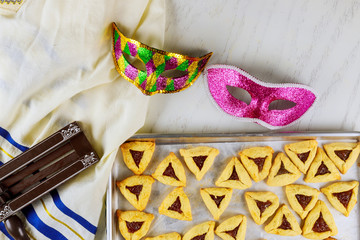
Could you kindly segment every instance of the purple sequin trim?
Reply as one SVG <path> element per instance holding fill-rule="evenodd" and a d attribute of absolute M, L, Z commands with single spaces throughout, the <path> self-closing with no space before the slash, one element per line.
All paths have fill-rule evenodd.
<path fill-rule="evenodd" d="M 142 84 L 140 85 L 142 89 L 146 90 L 147 80 L 148 79 L 144 80 Z"/>
<path fill-rule="evenodd" d="M 146 68 L 147 74 L 148 76 L 152 74 L 154 71 L 155 73 L 156 67 L 152 59 L 146 63 Z"/>
<path fill-rule="evenodd" d="M 129 47 L 130 54 L 134 57 L 137 55 L 137 46 L 134 44 L 130 42 L 127 43 Z"/>
<path fill-rule="evenodd" d="M 179 89 L 183 88 L 186 82 L 189 77 L 188 75 L 183 75 L 185 76 L 179 77 L 174 79 L 174 88 L 175 90 L 179 90 Z"/>
<path fill-rule="evenodd" d="M 131 65 L 130 64 L 126 67 L 125 71 L 125 75 L 131 79 L 131 80 L 135 80 L 138 75 L 138 70 Z"/>
<path fill-rule="evenodd" d="M 120 36 L 115 44 L 114 50 L 116 59 L 118 60 L 121 55 L 122 55 L 121 46 L 121 39 Z"/>
<path fill-rule="evenodd" d="M 175 58 L 173 57 L 167 61 L 165 66 L 165 70 L 175 69 L 178 65 L 178 60 Z"/>
<path fill-rule="evenodd" d="M 162 90 L 166 89 L 167 83 L 167 78 L 162 76 L 159 76 L 156 82 L 157 91 L 158 90 Z"/>

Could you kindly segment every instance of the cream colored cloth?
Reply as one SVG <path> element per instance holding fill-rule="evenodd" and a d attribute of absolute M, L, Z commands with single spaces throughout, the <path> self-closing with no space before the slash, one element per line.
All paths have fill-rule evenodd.
<path fill-rule="evenodd" d="M 164 0 L 109 0 L 105 1 L 85 0 L 27 0 L 16 14 L 8 13 L 0 17 L 0 126 L 11 135 L 2 134 L 0 141 L 0 161 L 5 162 L 22 151 L 15 143 L 29 147 L 71 122 L 78 120 L 101 158 L 100 162 L 57 189 L 62 204 L 66 206 L 65 210 L 55 200 L 57 196 L 48 195 L 33 204 L 37 216 L 46 226 L 31 223 L 23 217 L 28 232 L 34 239 L 44 239 L 53 238 L 46 235 L 54 229 L 59 232 L 67 239 L 94 239 L 94 226 L 97 226 L 103 205 L 109 174 L 119 146 L 123 142 L 133 134 L 143 125 L 147 109 L 149 98 L 145 96 L 134 86 L 119 76 L 115 69 L 111 51 L 111 23 L 115 21 L 124 34 L 152 46 L 161 48 L 163 44 L 165 25 Z M 8 239 L 1 232 L 0 239 Z M 65 239 L 58 236 L 53 239 Z"/>
<path fill-rule="evenodd" d="M 24 4 L 25 0 L 0 0 L 0 14 L 7 15 L 9 15 L 10 16 L 15 14 L 20 8 L 23 4 Z"/>

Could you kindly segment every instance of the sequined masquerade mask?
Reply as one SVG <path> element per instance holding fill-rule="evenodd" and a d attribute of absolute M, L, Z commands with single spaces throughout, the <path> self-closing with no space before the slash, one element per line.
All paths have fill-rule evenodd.
<path fill-rule="evenodd" d="M 286 126 L 298 119 L 315 103 L 316 96 L 313 90 L 306 86 L 298 84 L 271 84 L 262 82 L 241 69 L 232 66 L 220 65 L 213 65 L 205 69 L 205 75 L 207 76 L 208 86 L 211 95 L 217 104 L 222 110 L 231 115 L 237 117 L 250 121 L 255 122 L 268 128 L 273 129 Z M 247 91 L 251 97 L 251 102 L 248 104 L 236 98 L 228 91 L 227 86 L 241 88 Z M 269 109 L 269 105 L 275 100 L 283 100 L 290 101 L 297 104 L 289 109 L 281 110 L 273 110 Z"/>
<path fill-rule="evenodd" d="M 136 86 L 146 95 L 152 95 L 158 93 L 171 93 L 178 92 L 187 88 L 193 84 L 203 70 L 205 66 L 212 54 L 212 52 L 202 57 L 191 57 L 179 54 L 167 52 L 150 47 L 135 40 L 126 37 L 120 32 L 115 23 L 113 23 L 113 54 L 115 65 L 117 70 L 123 77 Z M 145 69 L 139 69 L 132 64 L 128 59 L 133 57 L 139 60 L 145 65 Z M 171 70 L 175 70 L 182 72 L 181 76 L 171 75 Z"/>

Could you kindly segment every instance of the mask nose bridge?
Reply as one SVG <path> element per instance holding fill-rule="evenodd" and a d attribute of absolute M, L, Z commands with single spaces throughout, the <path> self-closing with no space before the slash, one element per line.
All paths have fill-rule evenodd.
<path fill-rule="evenodd" d="M 249 105 L 249 109 L 250 109 L 252 113 L 252 117 L 260 119 L 261 117 L 265 115 L 269 112 L 268 108 L 270 103 L 268 100 L 272 95 L 273 89 L 261 85 L 257 85 L 256 88 L 252 88 L 246 89 L 244 90 L 248 91 L 251 97 L 251 100 Z"/>
<path fill-rule="evenodd" d="M 139 53 L 135 56 L 134 57 L 136 58 L 144 64 L 145 68 L 145 70 L 137 69 L 140 71 L 144 72 L 147 76 L 147 78 L 149 78 L 151 74 L 151 72 L 149 75 L 149 69 L 151 69 L 151 60 L 150 60 L 147 62 L 144 61 L 139 54 Z M 155 70 L 154 71 L 155 73 Z"/>
<path fill-rule="evenodd" d="M 261 115 L 261 105 L 259 103 L 259 99 L 255 96 L 249 92 L 251 97 L 251 100 L 248 106 L 247 107 L 251 118 L 259 118 Z"/>

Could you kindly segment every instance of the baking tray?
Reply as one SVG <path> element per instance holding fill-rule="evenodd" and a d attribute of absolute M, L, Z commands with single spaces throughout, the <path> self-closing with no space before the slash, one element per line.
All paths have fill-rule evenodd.
<path fill-rule="evenodd" d="M 189 222 L 174 219 L 158 214 L 158 208 L 162 201 L 174 187 L 165 185 L 156 181 L 153 185 L 151 197 L 145 212 L 154 214 L 155 218 L 147 235 L 151 237 L 174 231 L 183 234 L 196 224 L 214 219 L 203 203 L 199 193 L 200 187 L 215 187 L 214 183 L 231 157 L 238 156 L 238 152 L 245 148 L 256 146 L 271 146 L 275 150 L 273 159 L 279 151 L 283 151 L 283 146 L 287 143 L 312 139 L 316 139 L 321 147 L 323 144 L 337 141 L 356 142 L 360 140 L 360 132 L 268 132 L 268 133 L 204 134 L 139 134 L 132 137 L 127 141 L 142 140 L 155 140 L 156 146 L 152 160 L 144 174 L 151 175 L 159 164 L 172 150 L 182 162 L 186 171 L 187 185 L 184 189 L 188 196 L 192 207 L 193 221 Z M 266 185 L 265 181 L 254 183 L 251 188 L 243 190 L 234 189 L 230 204 L 221 217 L 217 224 L 229 217 L 239 214 L 245 215 L 248 219 L 246 239 L 258 240 L 262 239 L 273 240 L 277 239 L 282 240 L 291 238 L 295 240 L 306 239 L 304 236 L 286 237 L 265 233 L 264 225 L 256 225 L 249 213 L 244 198 L 244 192 L 249 191 L 271 191 L 278 195 L 280 202 L 289 205 L 282 187 L 271 187 Z M 116 181 L 125 179 L 133 174 L 123 162 L 120 150 L 109 179 L 106 202 L 107 240 L 123 240 L 118 228 L 116 209 L 127 210 L 135 210 L 121 194 L 116 185 Z M 182 158 L 179 154 L 179 149 L 199 145 L 217 147 L 221 152 L 216 158 L 212 167 L 201 181 L 197 181 L 194 176 L 187 168 Z M 360 225 L 359 202 L 354 208 L 349 217 L 346 217 L 332 207 L 324 195 L 320 193 L 319 198 L 324 201 L 334 217 L 339 232 L 335 239 L 360 240 Z M 357 161 L 347 173 L 343 175 L 341 181 L 360 180 L 360 174 L 359 161 Z M 317 183 L 313 184 L 305 183 L 302 175 L 295 183 L 308 185 L 319 189 L 329 183 Z M 290 208 L 301 225 L 300 217 Z M 215 240 L 221 240 L 216 235 Z"/>

